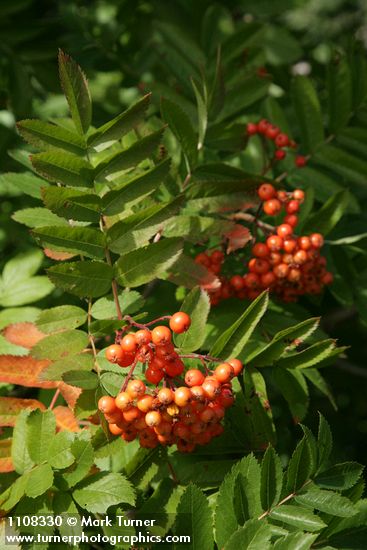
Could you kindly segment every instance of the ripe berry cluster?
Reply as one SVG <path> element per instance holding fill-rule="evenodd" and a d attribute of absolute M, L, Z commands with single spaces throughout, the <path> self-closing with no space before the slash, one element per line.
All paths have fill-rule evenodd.
<path fill-rule="evenodd" d="M 290 148 L 294 149 L 297 148 L 297 143 L 286 134 L 281 132 L 280 128 L 272 124 L 267 119 L 263 119 L 256 123 L 247 123 L 247 135 L 250 137 L 255 135 L 259 135 L 268 140 L 274 143 L 275 147 L 273 160 L 278 161 L 283 160 L 286 156 L 285 148 Z M 301 155 L 297 155 L 295 158 L 295 165 L 300 168 L 306 165 L 307 159 Z"/>
<path fill-rule="evenodd" d="M 324 286 L 330 284 L 333 279 L 332 274 L 326 270 L 326 259 L 320 255 L 320 250 L 323 245 L 323 236 L 319 233 L 298 237 L 293 233 L 298 221 L 297 213 L 304 198 L 304 193 L 300 188 L 290 193 L 283 190 L 277 191 L 270 183 L 264 183 L 258 189 L 258 195 L 261 201 L 264 212 L 268 215 L 273 216 L 278 214 L 284 209 L 286 214 L 283 223 L 269 230 L 270 226 L 264 225 L 265 229 L 269 233 L 264 242 L 256 242 L 252 248 L 252 256 L 247 264 L 249 271 L 244 275 L 234 275 L 230 279 L 220 276 L 221 288 L 210 293 L 211 302 L 214 306 L 224 299 L 234 296 L 240 298 L 255 299 L 265 289 L 269 289 L 284 301 L 294 301 L 302 294 L 319 294 Z M 223 255 L 220 251 L 215 251 L 210 255 L 201 252 L 196 258 L 196 262 L 203 265 L 219 276 L 222 267 Z M 216 258 L 222 258 L 219 263 Z"/>
<path fill-rule="evenodd" d="M 132 366 L 117 397 L 105 396 L 101 397 L 98 403 L 99 410 L 103 413 L 112 434 L 120 436 L 126 441 L 132 441 L 138 438 L 141 446 L 147 448 L 154 448 L 160 444 L 166 446 L 177 444 L 179 452 L 192 452 L 196 445 L 204 445 L 223 432 L 222 420 L 225 414 L 225 409 L 233 404 L 234 400 L 231 383 L 232 378 L 242 371 L 243 365 L 237 358 L 219 364 L 213 371 L 209 371 L 207 364 L 219 360 L 203 355 L 194 354 L 180 355 L 172 343 L 172 332 L 180 334 L 189 329 L 191 322 L 190 316 L 183 312 L 177 312 L 169 318 L 169 328 L 163 325 L 156 326 L 152 331 L 147 327 L 154 322 L 143 325 L 130 322 L 140 330 L 125 335 L 115 344 L 108 347 L 106 351 L 106 359 L 123 367 Z M 133 376 L 134 369 L 138 361 L 146 365 L 145 381 Z M 184 358 L 197 358 L 203 369 L 191 368 L 185 372 Z M 184 374 L 184 380 L 179 377 Z M 157 386 L 162 381 L 162 387 Z"/>

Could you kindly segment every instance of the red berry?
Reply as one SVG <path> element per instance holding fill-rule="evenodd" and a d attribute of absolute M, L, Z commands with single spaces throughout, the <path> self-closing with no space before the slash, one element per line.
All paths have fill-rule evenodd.
<path fill-rule="evenodd" d="M 164 376 L 164 373 L 160 370 L 151 368 L 153 367 L 148 367 L 148 368 L 145 373 L 145 377 L 148 382 L 153 384 L 157 384 L 161 381 Z"/>
<path fill-rule="evenodd" d="M 312 245 L 311 242 L 310 238 L 306 236 L 302 236 L 298 238 L 298 244 L 301 249 L 306 251 L 310 249 Z"/>
<path fill-rule="evenodd" d="M 278 278 L 282 279 L 287 277 L 289 269 L 289 267 L 288 265 L 284 263 L 280 263 L 273 268 L 274 275 Z"/>
<path fill-rule="evenodd" d="M 254 135 L 258 132 L 258 128 L 256 124 L 252 123 L 248 123 L 247 126 L 247 134 L 250 136 Z"/>
<path fill-rule="evenodd" d="M 304 250 L 298 250 L 294 255 L 294 263 L 300 265 L 305 264 L 303 263 L 307 262 L 308 257 L 307 256 L 307 252 Z"/>
<path fill-rule="evenodd" d="M 293 214 L 288 214 L 290 215 L 286 215 L 284 219 L 284 223 L 286 223 L 290 225 L 294 228 L 298 223 L 298 218 L 297 216 Z"/>
<path fill-rule="evenodd" d="M 283 160 L 286 156 L 286 152 L 284 150 L 278 149 L 277 149 L 274 154 L 275 158 L 280 161 L 281 160 Z"/>
<path fill-rule="evenodd" d="M 238 275 L 235 275 L 231 277 L 230 281 L 229 281 L 231 286 L 237 291 L 241 291 L 244 287 L 244 282 L 242 276 Z"/>
<path fill-rule="evenodd" d="M 277 232 L 278 236 L 283 238 L 284 239 L 287 237 L 291 236 L 293 232 L 293 229 L 291 225 L 285 223 L 280 225 L 277 228 Z"/>
<path fill-rule="evenodd" d="M 267 130 L 270 125 L 270 123 L 265 119 L 261 119 L 257 126 L 258 128 L 258 132 L 262 134 L 266 134 Z"/>
<path fill-rule="evenodd" d="M 288 136 L 284 133 L 279 133 L 275 139 L 275 145 L 280 148 L 285 147 L 288 145 L 289 145 L 289 140 Z"/>
<path fill-rule="evenodd" d="M 191 324 L 191 319 L 189 315 L 187 313 L 179 311 L 173 314 L 169 322 L 169 325 L 172 331 L 177 334 L 180 334 L 187 331 L 189 328 Z"/>
<path fill-rule="evenodd" d="M 269 270 L 270 266 L 269 262 L 263 259 L 259 258 L 252 258 L 249 262 L 249 270 L 254 273 L 256 273 L 260 275 L 265 273 Z"/>
<path fill-rule="evenodd" d="M 286 206 L 286 210 L 287 214 L 294 214 L 298 212 L 299 210 L 299 202 L 296 200 L 290 200 L 288 204 Z"/>
<path fill-rule="evenodd" d="M 262 201 L 265 201 L 274 198 L 276 195 L 276 190 L 273 185 L 272 185 L 268 183 L 264 183 L 258 188 L 257 192 L 259 197 Z"/>
<path fill-rule="evenodd" d="M 261 276 L 261 283 L 264 288 L 268 288 L 273 285 L 276 280 L 276 278 L 273 272 L 271 271 L 269 271 Z"/>
<path fill-rule="evenodd" d="M 107 360 L 113 363 L 117 363 L 123 359 L 124 353 L 120 345 L 116 344 L 112 344 L 114 345 L 111 345 L 106 349 L 105 354 Z"/>
<path fill-rule="evenodd" d="M 324 276 L 322 278 L 322 282 L 324 285 L 328 285 L 332 283 L 333 281 L 333 274 L 329 272 L 326 272 Z"/>
<path fill-rule="evenodd" d="M 295 268 L 291 268 L 289 271 L 287 278 L 290 282 L 298 282 L 301 278 L 301 272 L 299 269 Z"/>
<path fill-rule="evenodd" d="M 279 133 L 280 133 L 280 129 L 278 127 L 271 125 L 269 125 L 266 131 L 266 137 L 272 140 L 274 140 Z"/>
<path fill-rule="evenodd" d="M 304 200 L 305 196 L 305 195 L 304 191 L 300 189 L 296 189 L 293 193 L 293 198 L 301 202 Z"/>
<path fill-rule="evenodd" d="M 321 248 L 323 245 L 324 241 L 323 236 L 319 233 L 314 233 L 310 235 L 310 240 L 313 247 L 317 248 Z"/>
<path fill-rule="evenodd" d="M 253 246 L 252 250 L 252 254 L 257 257 L 260 258 L 265 258 L 268 256 L 269 256 L 270 251 L 266 244 L 262 243 L 257 243 Z"/>
<path fill-rule="evenodd" d="M 295 165 L 300 168 L 300 167 L 304 167 L 307 163 L 307 158 L 301 155 L 297 155 L 295 159 Z"/>
<path fill-rule="evenodd" d="M 135 352 L 136 349 L 138 345 L 136 339 L 135 334 L 131 333 L 124 336 L 121 341 L 121 348 L 126 352 L 130 353 Z"/>
<path fill-rule="evenodd" d="M 219 263 L 223 262 L 224 258 L 224 254 L 223 252 L 219 250 L 214 250 L 216 251 L 213 251 L 210 257 L 210 258 L 213 263 Z"/>
<path fill-rule="evenodd" d="M 268 247 L 271 251 L 276 251 L 274 252 L 281 250 L 283 246 L 283 239 L 278 235 L 272 235 L 267 238 L 266 243 Z"/>
<path fill-rule="evenodd" d="M 152 331 L 152 341 L 155 345 L 160 346 L 165 345 L 171 342 L 172 336 L 171 332 L 168 327 L 164 326 L 156 326 Z"/>
<path fill-rule="evenodd" d="M 264 212 L 268 215 L 273 216 L 277 215 L 281 210 L 282 208 L 281 202 L 277 199 L 271 199 L 264 202 L 263 207 Z"/>
<path fill-rule="evenodd" d="M 258 274 L 254 273 L 247 273 L 243 278 L 246 287 L 252 289 L 257 289 L 260 285 L 260 278 Z"/>

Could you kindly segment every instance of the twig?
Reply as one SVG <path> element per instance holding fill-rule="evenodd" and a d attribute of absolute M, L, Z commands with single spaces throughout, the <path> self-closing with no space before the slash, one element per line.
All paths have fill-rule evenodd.
<path fill-rule="evenodd" d="M 50 404 L 49 406 L 49 410 L 51 410 L 53 409 L 60 394 L 60 389 L 58 388 L 55 392 L 52 399 Z"/>

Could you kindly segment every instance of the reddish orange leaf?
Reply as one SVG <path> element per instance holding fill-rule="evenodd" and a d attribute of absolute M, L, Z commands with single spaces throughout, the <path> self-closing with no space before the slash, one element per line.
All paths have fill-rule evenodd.
<path fill-rule="evenodd" d="M 33 323 L 27 322 L 17 323 L 7 326 L 3 332 L 4 337 L 11 343 L 17 345 L 30 349 L 47 335 L 40 331 Z"/>
<path fill-rule="evenodd" d="M 176 284 L 184 286 L 188 288 L 192 288 L 198 285 L 205 290 L 215 290 L 220 288 L 221 283 L 217 276 L 211 272 L 205 267 L 197 263 L 190 257 L 182 255 L 173 267 L 168 279 Z"/>
<path fill-rule="evenodd" d="M 45 389 L 57 387 L 58 383 L 51 381 L 40 381 L 39 376 L 44 369 L 49 366 L 50 361 L 46 360 L 37 360 L 31 357 L 21 357 L 9 355 L 2 355 L 0 358 L 0 382 L 21 385 L 28 387 L 46 388 Z"/>
<path fill-rule="evenodd" d="M 76 432 L 81 431 L 80 426 L 79 428 L 78 422 L 74 415 L 72 411 L 69 407 L 62 406 L 58 406 L 53 409 L 56 419 L 57 429 L 61 431 L 69 431 Z"/>
<path fill-rule="evenodd" d="M 227 254 L 228 254 L 238 249 L 242 248 L 250 241 L 252 237 L 249 229 L 245 227 L 240 224 L 236 224 L 232 230 L 224 236 L 228 239 L 227 250 Z"/>
<path fill-rule="evenodd" d="M 57 382 L 57 385 L 63 397 L 68 404 L 72 409 L 75 407 L 76 402 L 82 391 L 81 389 L 67 384 L 63 382 Z"/>
<path fill-rule="evenodd" d="M 33 399 L 26 399 L 7 397 L 0 397 L 0 426 L 15 426 L 18 414 L 24 409 L 29 408 L 34 409 L 39 408 L 43 410 L 46 408 L 42 403 L 37 400 Z"/>
<path fill-rule="evenodd" d="M 69 259 L 74 257 L 76 255 L 70 253 L 52 250 L 47 248 L 44 249 L 44 254 L 48 257 L 54 260 L 61 261 Z"/>
<path fill-rule="evenodd" d="M 11 450 L 12 438 L 0 440 L 0 473 L 7 473 L 15 470 L 14 469 L 11 457 Z"/>

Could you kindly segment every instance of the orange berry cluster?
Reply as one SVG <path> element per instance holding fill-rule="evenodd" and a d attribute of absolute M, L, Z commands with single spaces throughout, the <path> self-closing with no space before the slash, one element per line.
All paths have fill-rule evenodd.
<path fill-rule="evenodd" d="M 264 138 L 274 142 L 275 148 L 273 161 L 278 161 L 283 160 L 286 156 L 285 148 L 290 148 L 294 149 L 297 147 L 297 143 L 286 134 L 281 132 L 280 128 L 272 124 L 264 118 L 257 123 L 247 123 L 247 135 L 250 137 L 258 134 Z M 307 161 L 306 157 L 298 154 L 295 158 L 295 165 L 300 168 L 306 165 Z"/>
<path fill-rule="evenodd" d="M 106 350 L 107 360 L 125 367 L 130 360 L 131 368 L 122 388 L 117 397 L 105 396 L 101 397 L 98 403 L 98 408 L 105 417 L 111 433 L 129 442 L 138 438 L 141 447 L 154 448 L 160 444 L 165 446 L 176 445 L 179 452 L 192 452 L 197 445 L 204 445 L 223 432 L 222 420 L 226 409 L 234 403 L 231 382 L 232 378 L 242 371 L 243 365 L 237 358 L 221 363 L 210 373 L 204 361 L 212 362 L 212 358 L 194 354 L 202 362 L 205 373 L 200 368 L 190 368 L 184 375 L 184 380 L 178 377 L 184 373 L 185 367 L 183 360 L 186 356 L 180 356 L 172 342 L 172 332 L 179 334 L 184 332 L 190 327 L 191 319 L 185 312 L 176 312 L 169 320 L 170 329 L 163 325 L 157 326 L 151 331 L 144 325 L 136 332 L 127 333 L 117 344 L 109 346 Z M 146 364 L 145 381 L 133 377 L 133 369 L 138 361 Z M 157 386 L 163 380 L 162 387 Z"/>
<path fill-rule="evenodd" d="M 234 275 L 230 279 L 220 276 L 221 286 L 218 290 L 210 292 L 212 306 L 218 304 L 221 300 L 234 296 L 238 298 L 254 299 L 265 289 L 269 289 L 277 295 L 284 301 L 296 301 L 299 296 L 305 294 L 317 294 L 321 292 L 324 286 L 333 282 L 333 275 L 326 270 L 326 259 L 320 255 L 320 250 L 323 245 L 323 236 L 319 233 L 298 237 L 293 233 L 298 221 L 297 215 L 300 205 L 304 199 L 304 193 L 300 188 L 290 193 L 283 190 L 277 191 L 270 183 L 264 183 L 258 189 L 258 195 L 263 204 L 263 211 L 269 215 L 278 215 L 284 207 L 286 215 L 282 223 L 274 228 L 274 232 L 267 236 L 264 242 L 256 242 L 252 248 L 252 256 L 247 264 L 249 271 L 244 276 Z M 223 254 L 216 250 L 210 255 L 201 252 L 195 260 L 206 267 L 211 271 L 219 275 L 223 262 Z M 218 256 L 222 258 L 219 264 L 214 261 Z M 213 270 L 213 265 L 220 267 Z"/>

